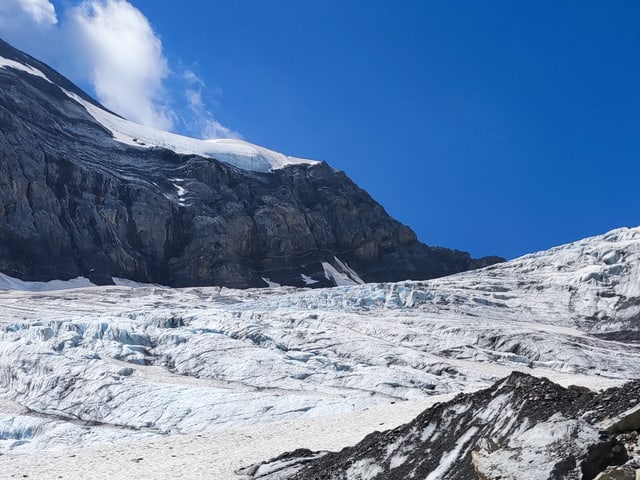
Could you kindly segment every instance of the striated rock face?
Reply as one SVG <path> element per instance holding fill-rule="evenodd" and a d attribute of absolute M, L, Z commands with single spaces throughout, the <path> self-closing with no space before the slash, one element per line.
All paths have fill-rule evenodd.
<path fill-rule="evenodd" d="M 431 407 L 408 424 L 386 432 L 375 432 L 367 436 L 357 445 L 335 453 L 300 451 L 285 454 L 266 463 L 249 467 L 240 472 L 249 478 L 267 480 L 303 479 L 328 480 L 395 480 L 414 478 L 433 480 L 495 480 L 502 479 L 535 480 L 635 478 L 638 467 L 635 447 L 640 420 L 630 421 L 629 408 L 637 407 L 640 396 L 640 382 L 635 382 L 597 394 L 572 388 L 566 389 L 543 378 L 537 378 L 521 373 L 514 373 L 492 387 L 472 394 L 461 394 L 451 401 Z M 626 426 L 616 431 L 602 427 L 611 421 L 611 417 L 618 419 L 617 424 Z"/>
<path fill-rule="evenodd" d="M 269 171 L 253 171 L 199 155 L 187 154 L 149 145 L 135 137 L 128 143 L 113 139 L 118 136 L 88 111 L 92 108 L 118 120 L 52 69 L 0 41 L 0 113 L 0 272 L 25 280 L 67 279 L 83 275 L 98 283 L 110 283 L 112 276 L 176 286 L 222 285 L 236 287 L 266 286 L 269 282 L 299 286 L 326 286 L 344 283 L 432 278 L 491 264 L 503 260 L 496 257 L 474 260 L 465 252 L 425 246 L 418 241 L 413 231 L 389 217 L 384 209 L 345 175 L 323 163 L 300 163 Z"/>

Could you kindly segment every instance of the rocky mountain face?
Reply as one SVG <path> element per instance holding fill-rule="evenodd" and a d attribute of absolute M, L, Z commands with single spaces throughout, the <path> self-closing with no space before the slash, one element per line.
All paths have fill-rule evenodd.
<path fill-rule="evenodd" d="M 245 168 L 264 160 L 233 151 L 204 154 L 199 150 L 172 148 L 175 143 L 190 145 L 189 139 L 146 129 L 141 137 L 131 133 L 123 142 L 122 125 L 137 132 L 129 123 L 107 111 L 70 82 L 45 65 L 0 40 L 0 272 L 25 280 L 68 279 L 83 275 L 100 284 L 110 284 L 113 277 L 174 286 L 220 285 L 245 288 L 271 285 L 316 286 L 411 279 L 426 279 L 489 265 L 503 259 L 491 257 L 474 260 L 465 252 L 429 247 L 419 242 L 413 231 L 388 216 L 384 209 L 345 175 L 325 163 L 293 161 L 281 168 Z"/>
<path fill-rule="evenodd" d="M 253 479 L 272 480 L 352 480 L 400 480 L 419 478 L 428 480 L 575 479 L 636 479 L 636 472 L 640 473 L 640 452 L 637 445 L 640 428 L 640 382 L 636 381 L 596 394 L 579 387 L 563 388 L 544 378 L 538 378 L 522 373 L 514 373 L 490 388 L 470 394 L 461 394 L 449 402 L 438 404 L 424 412 L 410 423 L 389 431 L 372 433 L 355 446 L 336 452 L 315 452 L 300 450 L 285 454 L 267 462 L 244 469 L 240 472 Z"/>

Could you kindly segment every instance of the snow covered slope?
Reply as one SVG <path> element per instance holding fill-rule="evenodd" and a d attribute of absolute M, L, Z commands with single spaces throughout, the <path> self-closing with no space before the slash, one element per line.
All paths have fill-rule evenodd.
<path fill-rule="evenodd" d="M 33 282 L 25 281 L 0 273 L 0 290 L 34 291 L 51 291 L 96 286 L 87 279 L 83 277 L 78 277 L 74 279 L 62 281 L 63 280 L 54 280 L 46 282 Z"/>
<path fill-rule="evenodd" d="M 95 287 L 97 286 L 84 277 L 79 277 L 68 280 L 55 280 L 44 282 L 39 282 L 25 281 L 0 273 L 0 290 L 25 291 L 37 292 L 63 290 L 90 287 Z M 127 279 L 112 277 L 113 285 L 136 288 L 143 287 L 161 287 L 160 285 L 148 284 L 137 282 Z"/>
<path fill-rule="evenodd" d="M 259 422 L 270 422 L 360 410 L 376 404 L 424 398 L 435 394 L 476 390 L 515 370 L 526 371 L 568 384 L 579 383 L 598 388 L 640 376 L 639 316 L 640 228 L 619 230 L 492 267 L 431 281 L 357 285 L 315 290 L 287 287 L 247 290 L 218 288 L 96 287 L 48 292 L 0 291 L 0 396 L 3 400 L 0 421 L 1 450 L 24 452 L 129 437 L 195 432 Z"/>
<path fill-rule="evenodd" d="M 78 95 L 61 87 L 64 92 L 72 99 L 84 107 L 95 120 L 109 130 L 115 140 L 124 144 L 141 148 L 165 148 L 180 154 L 192 154 L 216 159 L 230 164 L 245 170 L 264 172 L 285 167 L 294 164 L 313 164 L 319 162 L 292 157 L 237 139 L 220 139 L 202 140 L 183 136 L 155 129 L 128 121 L 84 99 Z M 44 73 L 35 67 L 6 58 L 0 56 L 0 68 L 12 68 L 42 78 L 54 84 Z"/>

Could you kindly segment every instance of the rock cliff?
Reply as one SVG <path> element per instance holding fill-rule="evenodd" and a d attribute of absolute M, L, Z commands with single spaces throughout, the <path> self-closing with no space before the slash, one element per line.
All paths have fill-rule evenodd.
<path fill-rule="evenodd" d="M 503 260 L 494 256 L 475 260 L 465 252 L 429 247 L 418 241 L 413 231 L 390 217 L 385 210 L 343 173 L 319 162 L 294 162 L 281 168 L 238 168 L 264 159 L 239 157 L 219 151 L 208 155 L 190 153 L 159 141 L 151 145 L 146 137 L 136 138 L 132 133 L 126 142 L 115 126 L 126 121 L 106 110 L 51 68 L 0 41 L 0 272 L 22 279 L 39 281 L 86 276 L 96 283 L 109 284 L 113 276 L 173 286 L 221 285 L 242 288 L 278 284 L 300 286 L 326 286 L 348 283 L 432 278 L 488 265 Z M 159 138 L 181 139 L 175 135 L 151 132 Z"/>

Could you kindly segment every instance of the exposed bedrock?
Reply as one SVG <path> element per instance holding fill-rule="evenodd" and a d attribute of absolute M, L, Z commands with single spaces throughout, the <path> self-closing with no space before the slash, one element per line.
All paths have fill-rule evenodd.
<path fill-rule="evenodd" d="M 337 452 L 296 451 L 241 471 L 249 478 L 266 480 L 303 479 L 330 480 L 354 479 L 365 480 L 396 480 L 414 478 L 433 480 L 508 480 L 613 479 L 625 478 L 635 479 L 640 466 L 637 462 L 637 432 L 640 428 L 637 411 L 640 394 L 640 383 L 636 381 L 598 394 L 574 388 L 566 389 L 547 380 L 520 373 L 514 373 L 490 388 L 471 394 L 461 394 L 449 402 L 438 404 L 422 413 L 410 423 L 389 431 L 372 433 L 356 445 Z"/>

